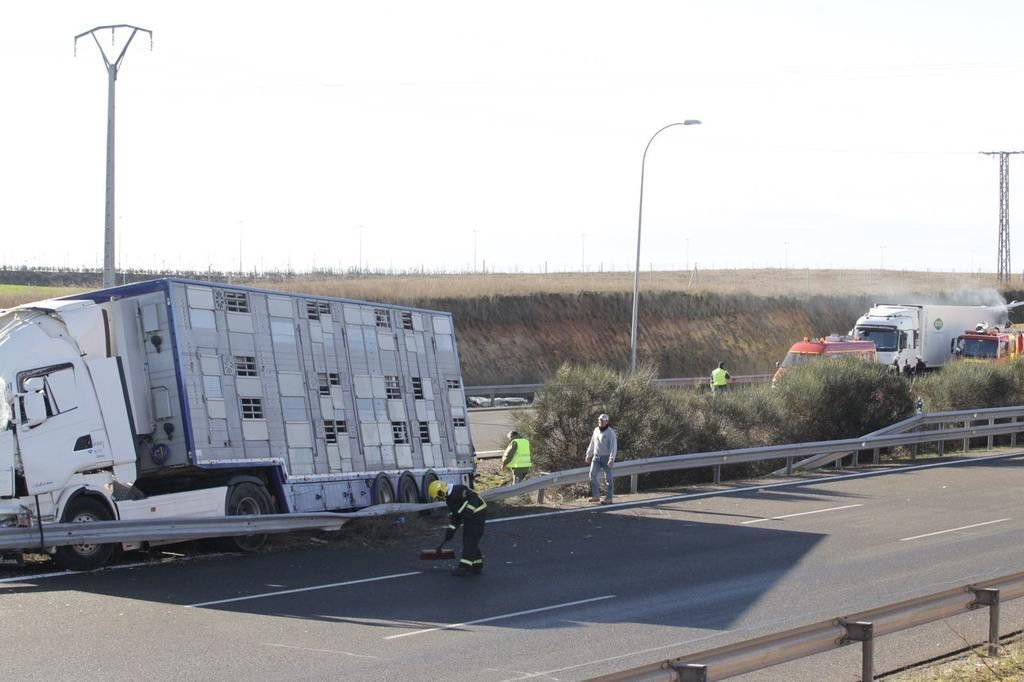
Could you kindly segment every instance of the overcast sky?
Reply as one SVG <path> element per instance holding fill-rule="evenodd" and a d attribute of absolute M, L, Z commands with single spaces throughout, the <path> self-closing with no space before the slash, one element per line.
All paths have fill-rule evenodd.
<path fill-rule="evenodd" d="M 0 264 L 102 265 L 107 76 L 96 45 L 89 37 L 73 52 L 73 36 L 96 26 L 125 22 L 153 30 L 153 46 L 140 34 L 127 50 L 117 83 L 117 235 L 120 266 L 238 269 L 353 267 L 371 268 L 529 271 L 634 268 L 641 159 L 648 140 L 663 124 L 700 118 L 702 126 L 668 128 L 651 145 L 646 164 L 642 268 L 817 267 L 996 271 L 998 218 L 998 161 L 978 151 L 1024 149 L 1024 3 L 1009 1 L 834 1 L 514 2 L 323 2 L 253 3 L 60 1 L 3 3 L 0 81 L 5 94 L 0 112 L 0 221 L 5 235 Z M 1024 216 L 1024 156 L 1011 158 L 1011 239 L 1014 272 L 1024 270 L 1024 234 L 1014 231 L 1013 215 Z M 108 53 L 116 56 L 128 32 L 99 34 Z"/>

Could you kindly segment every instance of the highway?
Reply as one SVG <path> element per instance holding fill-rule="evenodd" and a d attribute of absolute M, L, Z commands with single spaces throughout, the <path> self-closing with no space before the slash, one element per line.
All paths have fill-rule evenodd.
<path fill-rule="evenodd" d="M 483 546 L 488 568 L 481 577 L 454 578 L 442 563 L 419 561 L 418 549 L 437 545 L 441 522 L 399 542 L 361 546 L 328 544 L 248 556 L 221 556 L 73 575 L 2 578 L 0 590 L 6 645 L 5 676 L 11 679 L 211 678 L 408 680 L 456 677 L 463 680 L 582 679 L 1024 569 L 1024 518 L 1019 501 L 1024 472 L 1024 453 L 1013 456 L 869 476 L 853 476 L 792 486 L 739 489 L 729 495 L 677 497 L 562 510 L 493 506 Z M 877 640 L 874 651 L 879 672 L 984 639 L 984 611 L 968 617 Z M 859 649 L 850 648 L 761 672 L 750 680 L 857 679 Z M 1004 631 L 1021 626 L 1024 605 L 1003 604 Z"/>

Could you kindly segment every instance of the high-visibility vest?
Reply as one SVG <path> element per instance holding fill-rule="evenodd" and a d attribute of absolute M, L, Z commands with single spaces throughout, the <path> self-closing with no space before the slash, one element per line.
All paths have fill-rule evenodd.
<path fill-rule="evenodd" d="M 525 438 L 518 438 L 511 441 L 508 447 L 515 443 L 516 450 L 511 460 L 507 465 L 508 468 L 529 468 L 532 466 L 530 454 L 531 454 L 529 441 Z"/>
<path fill-rule="evenodd" d="M 727 375 L 727 371 L 722 368 L 717 368 L 711 372 L 711 386 L 725 386 L 728 382 L 726 375 Z"/>

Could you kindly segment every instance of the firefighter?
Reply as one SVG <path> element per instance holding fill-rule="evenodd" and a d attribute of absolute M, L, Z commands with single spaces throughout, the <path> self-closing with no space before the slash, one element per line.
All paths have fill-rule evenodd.
<path fill-rule="evenodd" d="M 518 431 L 513 430 L 508 433 L 507 437 L 509 441 L 502 458 L 502 465 L 512 471 L 513 477 L 513 484 L 524 481 L 532 466 L 530 445 L 529 440 L 521 436 Z"/>
<path fill-rule="evenodd" d="M 447 542 L 453 538 L 460 524 L 463 528 L 463 543 L 462 556 L 458 565 L 451 573 L 456 576 L 466 576 L 472 574 L 481 574 L 483 569 L 483 557 L 479 547 L 484 531 L 486 516 L 486 504 L 473 489 L 461 484 L 454 485 L 441 481 L 432 481 L 428 487 L 428 494 L 431 500 L 445 500 L 449 513 L 449 524 L 446 530 L 444 539 L 438 547 L 439 552 Z"/>

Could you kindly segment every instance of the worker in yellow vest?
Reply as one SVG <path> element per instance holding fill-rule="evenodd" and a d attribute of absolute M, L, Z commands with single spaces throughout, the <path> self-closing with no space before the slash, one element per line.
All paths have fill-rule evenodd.
<path fill-rule="evenodd" d="M 716 393 L 723 391 L 727 388 L 731 376 L 725 368 L 725 362 L 720 362 L 717 368 L 712 371 L 710 384 L 713 392 Z"/>
<path fill-rule="evenodd" d="M 510 431 L 507 435 L 509 441 L 502 458 L 502 466 L 511 470 L 513 475 L 513 484 L 518 483 L 526 478 L 532 466 L 530 444 L 528 439 L 524 438 L 516 431 Z"/>

